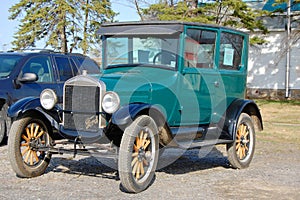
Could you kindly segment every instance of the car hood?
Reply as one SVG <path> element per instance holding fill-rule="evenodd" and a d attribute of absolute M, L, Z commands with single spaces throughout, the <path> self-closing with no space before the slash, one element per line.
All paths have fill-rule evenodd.
<path fill-rule="evenodd" d="M 121 104 L 126 104 L 132 102 L 139 102 L 150 103 L 152 90 L 152 86 L 150 80 L 144 75 L 143 71 L 137 70 L 130 70 L 126 71 L 111 71 L 103 74 L 101 78 L 100 78 L 106 85 L 106 90 L 108 91 L 112 91 L 116 92 L 120 96 Z"/>

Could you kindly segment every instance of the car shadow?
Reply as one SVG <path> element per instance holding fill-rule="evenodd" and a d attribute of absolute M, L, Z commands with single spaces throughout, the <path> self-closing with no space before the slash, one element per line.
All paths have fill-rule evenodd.
<path fill-rule="evenodd" d="M 182 150 L 174 149 L 166 149 L 159 159 L 158 166 L 156 171 L 171 174 L 184 174 L 196 171 L 210 169 L 219 167 L 226 168 L 231 168 L 227 158 L 224 154 L 215 147 L 209 147 L 205 149 Z M 57 157 L 53 156 L 49 165 L 45 173 L 53 172 L 56 173 L 61 173 L 74 174 L 95 177 L 119 180 L 119 177 L 117 167 L 117 163 L 114 159 L 109 159 L 97 158 L 92 156 L 86 157 L 81 156 L 80 158 L 72 159 L 72 157 Z"/>
<path fill-rule="evenodd" d="M 225 155 L 219 150 L 215 147 L 205 147 L 205 148 L 189 150 L 181 150 L 175 149 L 165 150 L 160 159 L 158 165 L 158 172 L 162 172 L 170 174 L 182 174 L 189 173 L 194 171 L 205 170 L 220 167 L 227 169 L 231 167 L 228 160 L 226 155 Z"/>

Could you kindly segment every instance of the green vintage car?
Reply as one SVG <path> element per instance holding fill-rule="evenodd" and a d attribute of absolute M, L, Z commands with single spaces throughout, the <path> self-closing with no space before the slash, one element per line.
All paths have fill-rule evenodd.
<path fill-rule="evenodd" d="M 261 113 L 254 101 L 245 99 L 249 35 L 243 32 L 229 28 L 196 23 L 174 22 L 133 22 L 104 24 L 97 33 L 102 39 L 102 74 L 98 76 L 90 76 L 89 71 L 67 80 L 64 85 L 63 102 L 57 102 L 56 92 L 48 88 L 42 92 L 39 98 L 27 97 L 9 107 L 8 116 L 14 119 L 10 132 L 8 148 L 11 166 L 19 177 L 33 177 L 43 174 L 49 163 L 52 154 L 60 154 L 67 153 L 89 155 L 116 159 L 121 184 L 125 191 L 137 193 L 146 189 L 152 181 L 160 155 L 165 148 L 178 148 L 186 150 L 219 144 L 227 144 L 228 160 L 233 168 L 248 168 L 253 156 L 255 147 L 255 132 L 263 129 Z"/>

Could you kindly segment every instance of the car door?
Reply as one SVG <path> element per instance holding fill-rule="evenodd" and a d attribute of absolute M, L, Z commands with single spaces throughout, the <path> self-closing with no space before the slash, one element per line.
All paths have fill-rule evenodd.
<path fill-rule="evenodd" d="M 32 82 L 23 82 L 19 83 L 19 87 L 16 87 L 13 92 L 13 100 L 14 102 L 19 99 L 30 96 L 38 97 L 43 90 L 47 88 L 52 89 L 58 93 L 59 89 L 56 83 L 56 77 L 55 72 L 53 69 L 53 64 L 51 60 L 51 57 L 47 55 L 37 55 L 28 59 L 25 63 L 21 70 L 18 77 L 22 77 L 23 74 L 28 73 L 34 73 L 36 74 L 38 79 L 36 81 Z"/>
<path fill-rule="evenodd" d="M 219 101 L 218 97 L 223 95 L 222 90 L 221 78 L 218 72 L 217 65 L 215 64 L 217 60 L 216 49 L 218 34 L 218 30 L 210 28 L 203 28 L 187 27 L 185 31 L 183 58 L 183 67 L 182 71 L 183 79 L 181 82 L 180 91 L 181 113 L 182 112 L 181 125 L 185 125 L 206 124 L 210 123 L 215 113 L 215 109 Z"/>

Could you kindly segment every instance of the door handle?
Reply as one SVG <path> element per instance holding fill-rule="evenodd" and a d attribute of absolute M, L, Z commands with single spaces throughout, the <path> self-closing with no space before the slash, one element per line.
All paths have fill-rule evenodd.
<path fill-rule="evenodd" d="M 221 84 L 217 81 L 215 81 L 214 84 L 215 87 L 219 87 L 220 85 Z"/>

